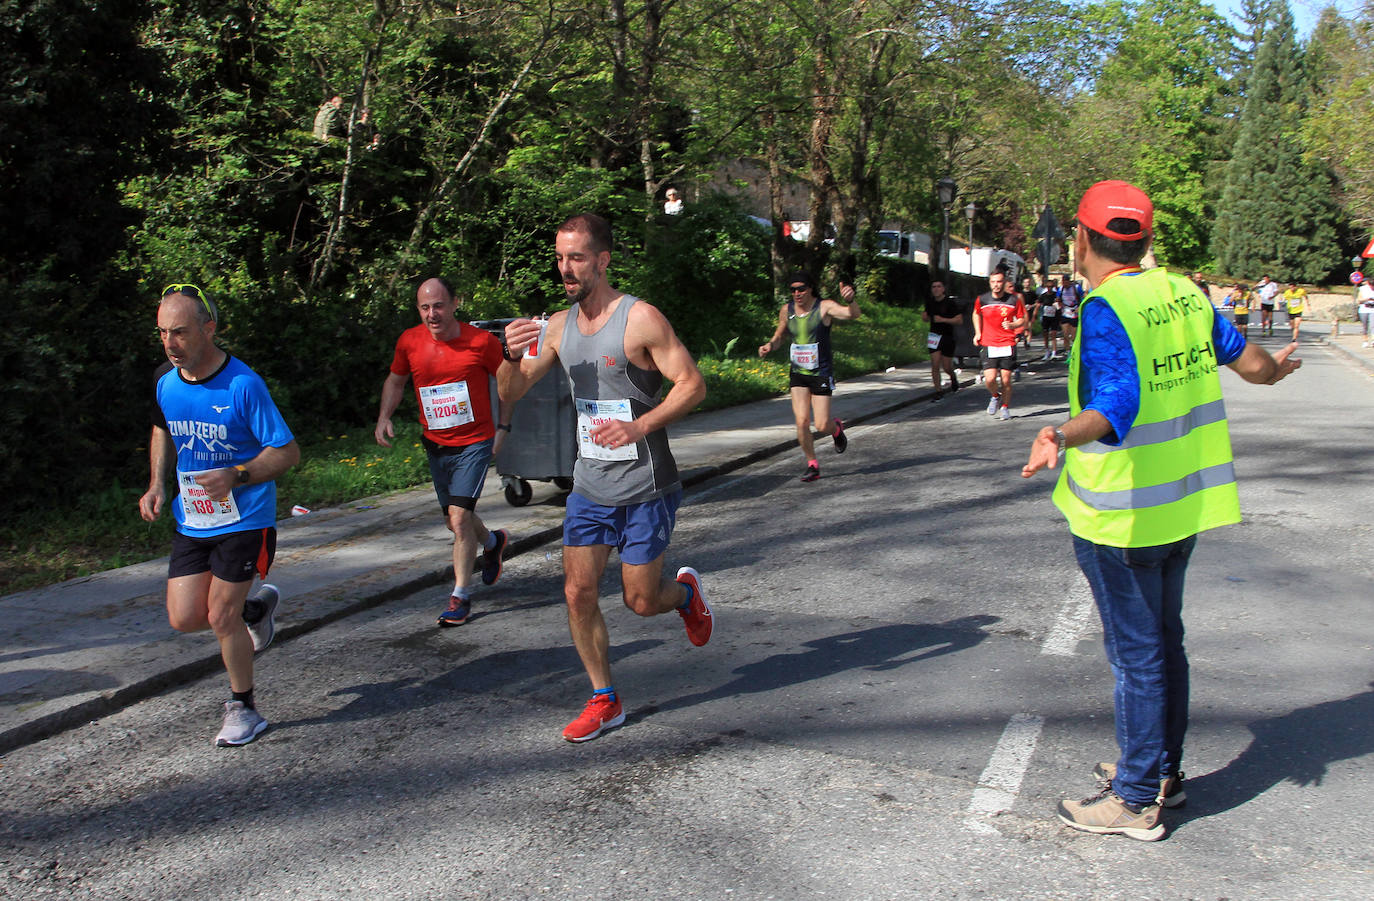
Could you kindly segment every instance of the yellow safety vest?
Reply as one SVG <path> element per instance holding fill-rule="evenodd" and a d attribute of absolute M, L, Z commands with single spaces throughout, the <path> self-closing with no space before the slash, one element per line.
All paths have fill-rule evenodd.
<path fill-rule="evenodd" d="M 1239 504 L 1215 348 L 1212 337 L 1214 309 L 1191 282 L 1159 268 L 1135 275 L 1110 276 L 1083 303 L 1104 302 L 1118 315 L 1135 353 L 1140 390 L 1140 409 L 1121 446 L 1095 442 L 1068 450 L 1053 497 L 1074 535 L 1095 543 L 1115 547 L 1143 547 L 1168 544 L 1207 529 L 1240 521 Z M 1072 415 L 1080 413 L 1080 340 L 1072 349 L 1069 364 L 1069 395 Z"/>

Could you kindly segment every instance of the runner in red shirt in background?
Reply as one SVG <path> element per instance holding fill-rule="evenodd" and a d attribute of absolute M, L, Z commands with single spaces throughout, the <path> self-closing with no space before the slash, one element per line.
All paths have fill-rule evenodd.
<path fill-rule="evenodd" d="M 980 349 L 984 383 L 992 396 L 987 409 L 989 414 L 1004 420 L 1010 419 L 1009 405 L 1012 394 L 1013 374 L 1017 366 L 1016 353 L 1017 330 L 1025 326 L 1028 321 L 1025 305 L 1016 295 L 1008 293 L 1005 273 L 995 272 L 988 278 L 990 291 L 976 298 L 973 310 L 974 342 Z"/>
<path fill-rule="evenodd" d="M 500 402 L 498 422 L 492 419 L 489 380 L 504 362 L 501 341 L 484 330 L 458 321 L 453 293 L 444 279 L 430 278 L 418 287 L 417 308 L 422 323 L 403 332 L 398 341 L 389 374 L 383 385 L 379 414 L 374 436 L 378 444 L 389 447 L 394 434 L 391 417 L 402 398 L 407 380 L 413 379 L 432 479 L 445 522 L 454 534 L 453 555 L 455 585 L 447 607 L 437 619 L 440 626 L 463 625 L 470 615 L 470 582 L 478 550 L 483 549 L 482 583 L 492 585 L 500 576 L 508 533 L 504 530 L 489 531 L 474 511 L 499 434 L 509 431 L 509 405 Z"/>

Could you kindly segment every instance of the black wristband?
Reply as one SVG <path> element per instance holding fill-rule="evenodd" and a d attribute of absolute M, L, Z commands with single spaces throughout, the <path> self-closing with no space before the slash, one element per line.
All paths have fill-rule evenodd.
<path fill-rule="evenodd" d="M 509 433 L 511 430 L 511 424 L 503 424 L 497 423 L 495 428 Z"/>

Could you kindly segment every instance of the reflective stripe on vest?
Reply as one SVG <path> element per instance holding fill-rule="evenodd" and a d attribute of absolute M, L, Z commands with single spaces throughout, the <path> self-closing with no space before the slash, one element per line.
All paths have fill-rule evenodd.
<path fill-rule="evenodd" d="M 1117 315 L 1133 349 L 1140 389 L 1140 408 L 1121 446 L 1095 442 L 1069 450 L 1053 499 L 1066 517 L 1073 534 L 1098 544 L 1119 547 L 1144 547 L 1171 543 L 1207 529 L 1240 520 L 1229 437 L 1212 334 L 1215 312 L 1191 283 L 1158 268 L 1141 274 L 1111 276 L 1083 302 L 1091 317 L 1091 304 L 1106 303 Z M 1073 415 L 1080 414 L 1080 345 L 1074 345 L 1070 361 L 1070 407 Z"/>
<path fill-rule="evenodd" d="M 1146 508 L 1180 501 L 1203 490 L 1235 483 L 1234 465 L 1228 462 L 1206 468 L 1171 482 L 1143 487 L 1104 492 L 1092 491 L 1080 485 L 1070 476 L 1065 476 L 1070 491 L 1086 504 L 1099 511 L 1119 511 Z"/>
<path fill-rule="evenodd" d="M 1128 433 L 1126 440 L 1117 446 L 1107 445 L 1096 441 L 1078 448 L 1084 453 L 1107 453 L 1123 449 L 1167 442 L 1185 436 L 1194 429 L 1205 425 L 1226 421 L 1224 403 L 1220 399 L 1203 404 L 1180 416 L 1165 421 L 1134 426 Z"/>

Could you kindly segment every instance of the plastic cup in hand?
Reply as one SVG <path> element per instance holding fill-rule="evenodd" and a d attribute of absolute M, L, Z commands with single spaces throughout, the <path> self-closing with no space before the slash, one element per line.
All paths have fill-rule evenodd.
<path fill-rule="evenodd" d="M 547 315 L 543 315 L 534 321 L 539 325 L 539 331 L 537 336 L 527 349 L 526 355 L 532 358 L 537 358 L 540 354 L 541 349 L 543 345 L 548 322 Z"/>

